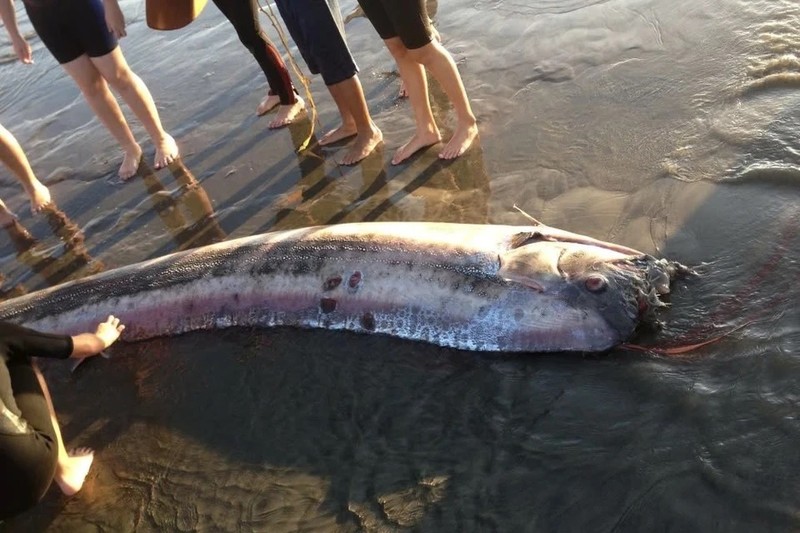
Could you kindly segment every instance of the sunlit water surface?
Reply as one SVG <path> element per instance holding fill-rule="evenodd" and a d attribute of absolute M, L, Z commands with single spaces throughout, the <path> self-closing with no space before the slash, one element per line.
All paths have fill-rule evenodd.
<path fill-rule="evenodd" d="M 3 525 L 7 531 L 363 531 L 367 532 L 668 531 L 786 531 L 800 528 L 798 385 L 800 378 L 800 201 L 800 6 L 791 0 L 536 0 L 429 3 L 433 18 L 460 69 L 480 125 L 482 142 L 454 164 L 441 164 L 432 148 L 405 166 L 390 166 L 391 153 L 414 129 L 408 103 L 396 99 L 399 80 L 391 58 L 352 0 L 341 2 L 348 34 L 375 121 L 384 131 L 386 146 L 353 169 L 336 165 L 341 148 L 320 149 L 312 143 L 338 116 L 319 78 L 310 79 L 317 115 L 286 130 L 270 131 L 254 111 L 264 91 L 264 78 L 213 4 L 187 29 L 162 34 L 146 29 L 143 2 L 124 1 L 130 35 L 122 41 L 126 57 L 154 94 L 165 124 L 182 144 L 184 168 L 151 172 L 124 184 L 114 176 L 120 153 L 65 75 L 31 33 L 36 63 L 27 67 L 14 62 L 6 39 L 0 49 L 0 121 L 15 133 L 58 202 L 59 212 L 33 218 L 18 185 L 3 171 L 0 195 L 21 218 L 0 241 L 4 294 L 11 295 L 186 248 L 276 229 L 352 221 L 401 220 L 525 223 L 514 204 L 551 225 L 639 248 L 698 267 L 703 275 L 677 284 L 662 330 L 637 341 L 664 348 L 698 343 L 745 325 L 719 341 L 678 358 L 618 350 L 599 357 L 553 356 L 490 357 L 391 339 L 330 332 L 227 330 L 115 346 L 113 359 L 92 361 L 73 375 L 57 364 L 46 368 L 67 442 L 95 447 L 98 455 L 83 492 L 68 501 L 52 491 L 39 507 Z M 433 110 L 447 133 L 454 121 L 442 91 L 432 83 Z M 296 152 L 310 134 L 313 149 Z"/>

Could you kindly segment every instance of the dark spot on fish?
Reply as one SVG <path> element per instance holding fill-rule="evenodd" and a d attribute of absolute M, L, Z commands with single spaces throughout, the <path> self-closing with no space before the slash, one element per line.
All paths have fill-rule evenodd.
<path fill-rule="evenodd" d="M 515 320 L 520 321 L 524 318 L 525 314 L 524 310 L 517 308 L 514 312 L 514 316 Z"/>
<path fill-rule="evenodd" d="M 342 281 L 342 276 L 333 276 L 325 281 L 323 284 L 323 291 L 330 291 L 334 289 L 340 285 Z"/>
<path fill-rule="evenodd" d="M 357 289 L 362 281 L 362 273 L 359 271 L 355 271 L 350 277 L 348 281 L 348 287 L 351 289 Z"/>
<path fill-rule="evenodd" d="M 323 313 L 327 314 L 332 312 L 336 309 L 337 303 L 336 299 L 328 298 L 320 298 L 320 309 Z"/>
<path fill-rule="evenodd" d="M 239 293 L 233 293 L 233 295 L 232 296 L 234 301 L 238 303 L 240 301 L 240 297 Z"/>
<path fill-rule="evenodd" d="M 360 320 L 361 326 L 365 329 L 369 331 L 374 331 L 376 326 L 375 319 L 372 313 L 368 312 L 361 316 Z"/>

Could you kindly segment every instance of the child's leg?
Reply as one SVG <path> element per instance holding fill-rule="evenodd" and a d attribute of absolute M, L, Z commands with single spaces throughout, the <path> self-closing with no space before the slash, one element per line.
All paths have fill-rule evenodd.
<path fill-rule="evenodd" d="M 361 84 L 358 76 L 354 75 L 346 80 L 327 86 L 342 115 L 343 127 L 333 131 L 341 132 L 346 120 L 352 121 L 352 127 L 356 136 L 355 140 L 341 160 L 341 164 L 348 165 L 355 164 L 371 153 L 382 140 L 382 133 L 373 122 L 369 113 Z M 324 144 L 321 139 L 320 144 Z"/>
<path fill-rule="evenodd" d="M 386 45 L 396 62 L 402 78 L 405 82 L 410 102 L 415 118 L 416 130 L 413 136 L 396 151 L 392 159 L 392 164 L 399 164 L 418 151 L 428 146 L 435 144 L 441 140 L 441 136 L 434 119 L 429 100 L 427 78 L 424 68 L 420 63 L 413 61 L 409 52 L 399 37 L 392 37 L 384 41 Z"/>
<path fill-rule="evenodd" d="M 440 84 L 451 102 L 457 115 L 457 125 L 452 137 L 439 155 L 442 159 L 451 159 L 457 157 L 466 151 L 478 135 L 477 123 L 469 102 L 459 73 L 451 55 L 439 43 L 434 41 L 420 48 L 408 50 L 411 59 L 425 66 Z"/>
<path fill-rule="evenodd" d="M 258 16 L 259 10 L 257 0 L 213 0 L 215 4 L 235 29 L 240 40 L 256 60 L 268 81 L 269 91 L 257 108 L 257 115 L 263 115 L 279 105 L 277 116 L 270 124 L 270 128 L 282 127 L 292 122 L 304 108 L 304 102 L 296 95 L 286 66 L 278 51 L 262 31 Z"/>
<path fill-rule="evenodd" d="M 124 179 L 132 177 L 136 172 L 142 152 L 131 131 L 115 97 L 111 92 L 105 80 L 87 55 L 82 55 L 76 59 L 62 65 L 76 83 L 95 114 L 121 146 L 125 155 L 119 170 L 119 176 Z"/>
<path fill-rule="evenodd" d="M 48 188 L 37 179 L 31 168 L 27 158 L 24 152 L 14 136 L 0 124 L 0 160 L 9 168 L 16 178 L 20 181 L 30 198 L 32 212 L 37 212 L 50 203 L 51 199 Z"/>
<path fill-rule="evenodd" d="M 401 75 L 400 87 L 398 91 L 398 98 L 407 98 L 409 95 L 407 90 L 405 81 L 403 80 Z M 441 43 L 441 36 L 440 34 L 433 25 L 432 20 L 429 23 L 432 36 L 432 40 Z"/>
<path fill-rule="evenodd" d="M 160 118 L 151 94 L 144 82 L 130 69 L 119 47 L 104 56 L 90 58 L 91 62 L 103 77 L 118 93 L 142 123 L 152 140 L 156 149 L 154 161 L 154 165 L 157 169 L 165 167 L 179 155 L 178 147 L 173 138 L 163 130 Z"/>

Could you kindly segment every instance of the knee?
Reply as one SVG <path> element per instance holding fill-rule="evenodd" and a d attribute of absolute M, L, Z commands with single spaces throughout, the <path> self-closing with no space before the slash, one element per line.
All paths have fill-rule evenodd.
<path fill-rule="evenodd" d="M 107 91 L 109 90 L 105 81 L 99 74 L 86 80 L 83 80 L 80 86 L 81 91 L 87 99 L 95 99 L 103 96 Z"/>
<path fill-rule="evenodd" d="M 105 74 L 105 81 L 118 92 L 124 91 L 133 85 L 133 78 L 134 76 L 132 72 L 129 68 L 116 68 L 110 73 Z"/>
<path fill-rule="evenodd" d="M 408 56 L 409 51 L 402 42 L 399 38 L 392 38 L 385 41 L 386 46 L 390 53 L 396 61 L 400 61 L 405 60 Z"/>
<path fill-rule="evenodd" d="M 260 36 L 254 33 L 250 32 L 237 32 L 237 35 L 242 45 L 246 48 L 252 53 L 256 52 L 259 46 L 266 47 L 266 43 L 261 40 Z"/>
<path fill-rule="evenodd" d="M 431 42 L 420 48 L 414 49 L 410 49 L 407 51 L 409 58 L 418 63 L 425 65 L 429 64 L 441 53 L 437 48 L 435 44 Z"/>

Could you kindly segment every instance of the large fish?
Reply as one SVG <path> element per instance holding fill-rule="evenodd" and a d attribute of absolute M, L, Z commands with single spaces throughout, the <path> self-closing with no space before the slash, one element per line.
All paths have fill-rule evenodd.
<path fill-rule="evenodd" d="M 312 227 L 237 239 L 145 261 L 39 291 L 0 304 L 0 317 L 33 328 L 70 334 L 88 330 L 110 313 L 120 317 L 126 328 L 122 339 L 133 340 L 176 334 L 192 330 L 236 326 L 289 326 L 337 329 L 389 335 L 468 350 L 509 352 L 604 351 L 628 340 L 640 322 L 651 320 L 673 278 L 687 270 L 681 265 L 628 248 L 542 225 L 520 226 L 401 222 L 381 222 Z"/>

